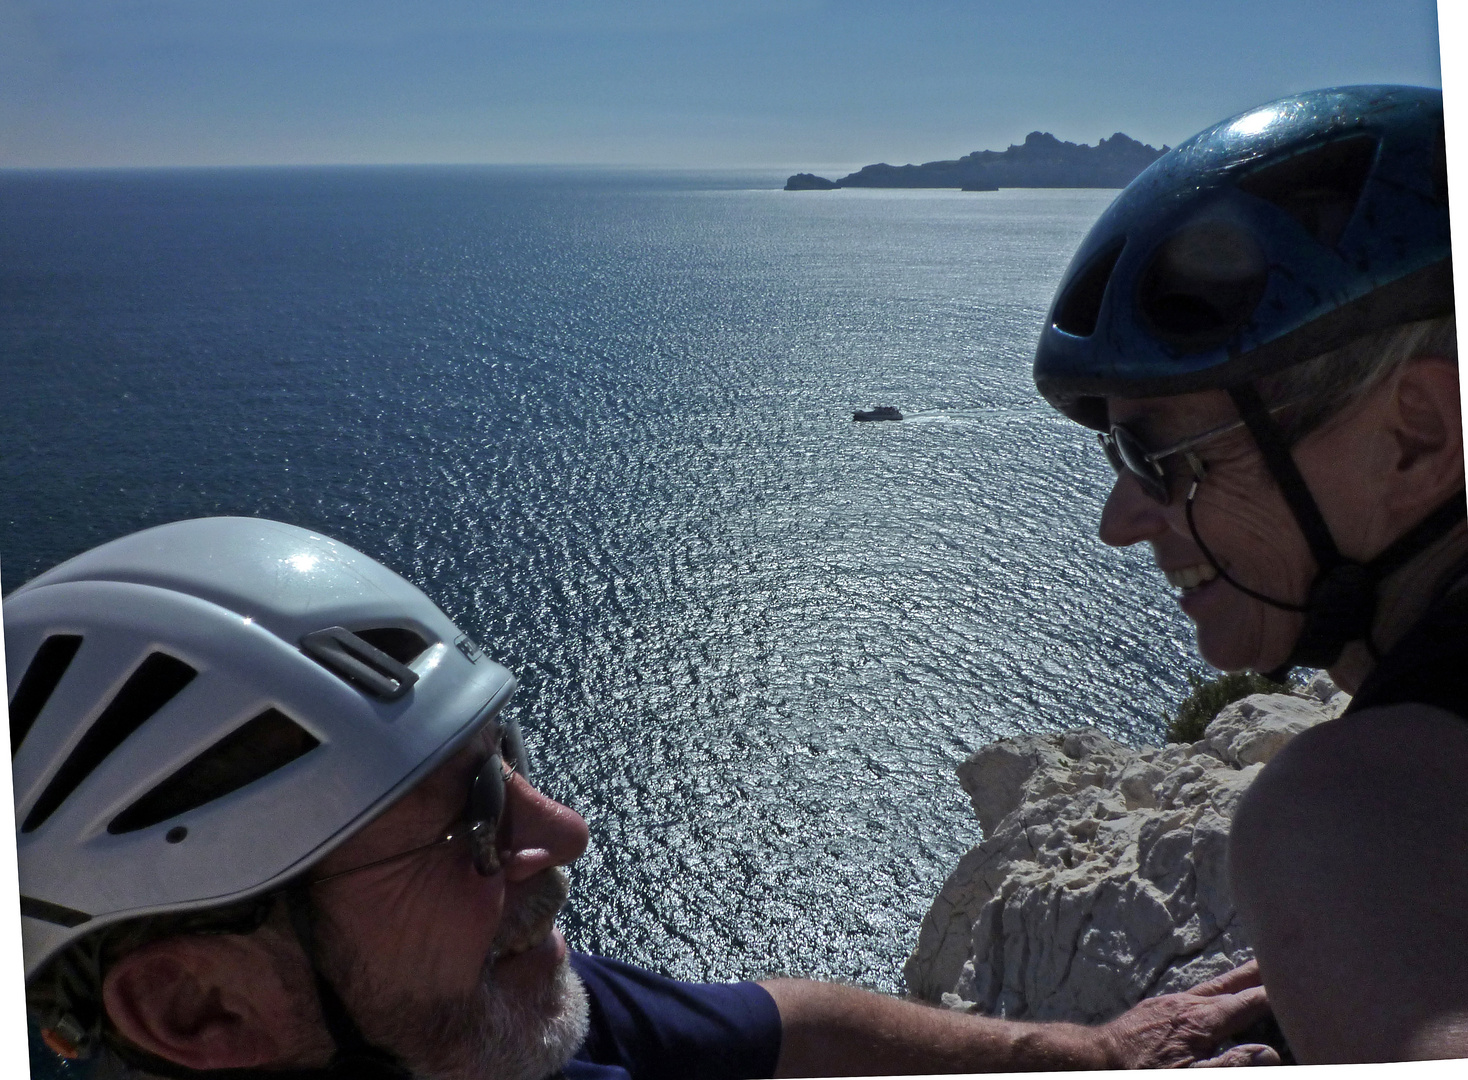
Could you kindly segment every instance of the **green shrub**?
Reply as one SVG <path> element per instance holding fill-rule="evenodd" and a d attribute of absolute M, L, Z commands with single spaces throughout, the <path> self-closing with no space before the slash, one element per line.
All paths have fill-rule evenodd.
<path fill-rule="evenodd" d="M 1193 672 L 1187 676 L 1191 689 L 1189 696 L 1180 704 L 1176 715 L 1167 722 L 1167 738 L 1169 742 L 1193 742 L 1201 739 L 1207 726 L 1226 705 L 1256 693 L 1281 693 L 1300 685 L 1293 674 L 1282 684 L 1254 672 L 1224 673 L 1211 678 Z"/>

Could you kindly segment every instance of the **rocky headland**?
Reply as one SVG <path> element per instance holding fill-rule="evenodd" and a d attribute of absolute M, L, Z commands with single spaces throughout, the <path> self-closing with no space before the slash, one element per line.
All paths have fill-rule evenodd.
<path fill-rule="evenodd" d="M 1222 709 L 1197 743 L 1131 748 L 1092 728 L 1000 741 L 979 749 L 958 768 L 959 781 L 970 796 L 985 839 L 961 859 L 926 916 L 904 974 L 911 995 L 953 1008 L 1023 1019 L 1099 1022 L 1111 1018 L 1145 997 L 1188 988 L 1251 958 L 1226 883 L 1226 838 L 1240 796 L 1271 757 L 1301 730 L 1339 715 L 1350 700 L 1322 674 L 1296 693 L 1250 696 Z"/>
<path fill-rule="evenodd" d="M 956 188 L 981 191 L 1009 187 L 1124 187 L 1169 148 L 1155 149 L 1119 132 L 1093 146 L 1062 141 L 1048 132 L 1030 132 L 1023 144 L 1012 145 L 1003 151 L 979 150 L 957 159 L 896 166 L 884 163 L 872 164 L 834 181 L 805 172 L 790 176 L 784 190 L 829 190 L 846 187 L 895 188 Z"/>
<path fill-rule="evenodd" d="M 839 186 L 837 182 L 828 179 L 811 173 L 798 173 L 789 177 L 784 189 L 788 191 L 805 190 L 834 190 Z"/>

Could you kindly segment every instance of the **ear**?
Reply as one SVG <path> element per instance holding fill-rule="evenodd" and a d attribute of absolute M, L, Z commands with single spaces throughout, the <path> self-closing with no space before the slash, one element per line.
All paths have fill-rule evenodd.
<path fill-rule="evenodd" d="M 1387 495 L 1393 509 L 1407 513 L 1429 509 L 1464 487 L 1463 435 L 1458 366 L 1454 361 L 1437 358 L 1419 358 L 1406 362 L 1398 376 L 1392 402 L 1391 429 L 1395 451 L 1393 490 Z"/>
<path fill-rule="evenodd" d="M 103 982 L 103 1003 L 116 1031 L 142 1051 L 192 1069 L 268 1067 L 324 1062 L 330 1054 L 320 1052 L 323 1036 L 309 1028 L 305 1019 L 316 1013 L 281 977 L 281 965 L 260 933 L 249 935 L 188 935 L 162 939 L 132 951 L 112 966 Z"/>

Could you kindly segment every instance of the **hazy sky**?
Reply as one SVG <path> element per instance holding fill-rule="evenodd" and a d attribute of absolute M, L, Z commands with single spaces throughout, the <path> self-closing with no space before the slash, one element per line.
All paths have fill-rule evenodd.
<path fill-rule="evenodd" d="M 832 171 L 875 161 L 922 161 L 1008 145 L 1036 128 L 1089 144 L 1118 130 L 1156 145 L 1170 144 L 1235 111 L 1294 91 L 1353 82 L 1440 84 L 1434 2 L 1423 0 L 604 0 L 0 0 L 0 166 L 423 162 L 556 163 L 753 166 Z"/>

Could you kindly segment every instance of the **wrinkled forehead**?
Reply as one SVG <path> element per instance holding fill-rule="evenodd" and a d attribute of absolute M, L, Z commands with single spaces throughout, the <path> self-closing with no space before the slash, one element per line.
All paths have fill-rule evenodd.
<path fill-rule="evenodd" d="M 1140 435 L 1151 434 L 1167 437 L 1185 435 L 1189 432 L 1228 422 L 1239 417 L 1227 393 L 1222 390 L 1209 390 L 1194 393 L 1150 398 L 1106 397 L 1108 425 L 1125 425 Z"/>

